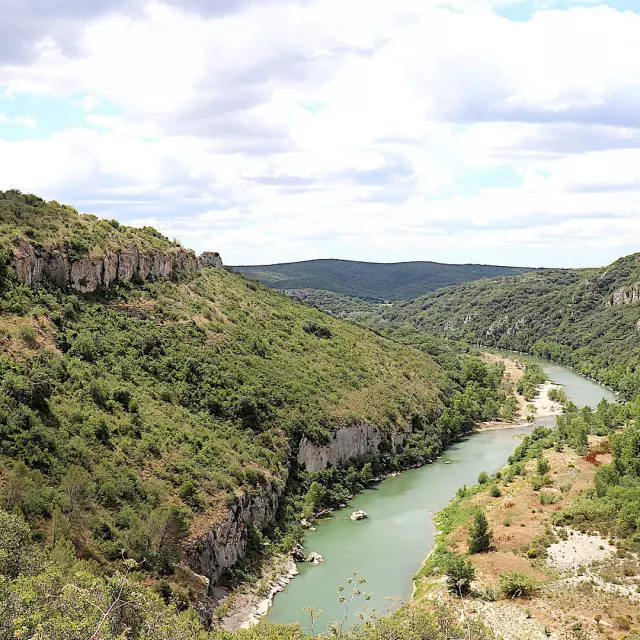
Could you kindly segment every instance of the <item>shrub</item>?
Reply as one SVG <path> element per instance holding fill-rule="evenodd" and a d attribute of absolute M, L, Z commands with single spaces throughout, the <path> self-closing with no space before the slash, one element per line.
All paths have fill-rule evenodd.
<path fill-rule="evenodd" d="M 500 488 L 496 485 L 493 485 L 490 492 L 490 495 L 495 498 L 502 496 Z"/>
<path fill-rule="evenodd" d="M 303 326 L 304 331 L 308 333 L 324 339 L 328 339 L 332 338 L 332 334 L 329 328 L 323 325 L 318 325 L 317 323 L 310 321 Z"/>
<path fill-rule="evenodd" d="M 545 505 L 550 505 L 555 504 L 561 500 L 561 498 L 559 495 L 552 493 L 548 491 L 543 491 L 539 493 L 539 500 L 540 504 Z"/>
<path fill-rule="evenodd" d="M 534 577 L 523 572 L 517 571 L 509 571 L 500 575 L 500 589 L 504 597 L 513 599 L 523 597 L 529 597 L 535 594 L 539 590 L 539 585 Z"/>
<path fill-rule="evenodd" d="M 481 484 L 486 484 L 488 481 L 489 477 L 486 471 L 483 471 L 479 474 L 478 479 L 478 483 Z"/>
<path fill-rule="evenodd" d="M 470 584 L 475 576 L 475 570 L 469 561 L 461 556 L 451 554 L 445 561 L 442 568 L 444 573 L 447 577 L 447 583 L 450 591 L 461 597 L 469 591 Z"/>
<path fill-rule="evenodd" d="M 36 333 L 34 329 L 31 325 L 25 325 L 20 328 L 20 335 L 23 340 L 27 345 L 32 346 L 36 344 Z"/>
<path fill-rule="evenodd" d="M 538 458 L 536 467 L 538 475 L 543 476 L 550 471 L 550 464 L 544 457 Z"/>
<path fill-rule="evenodd" d="M 491 545 L 493 537 L 493 533 L 489 528 L 487 519 L 483 511 L 477 511 L 469 528 L 468 540 L 469 552 L 472 553 L 478 553 L 489 549 Z"/>

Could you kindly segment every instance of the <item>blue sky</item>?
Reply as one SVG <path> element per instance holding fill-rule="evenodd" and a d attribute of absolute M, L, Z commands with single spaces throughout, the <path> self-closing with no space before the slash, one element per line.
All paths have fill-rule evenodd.
<path fill-rule="evenodd" d="M 218 250 L 228 264 L 252 264 L 329 257 L 377 261 L 426 260 L 560 266 L 602 265 L 640 248 L 640 7 L 636 1 L 506 0 L 305 0 L 104 0 L 49 3 L 21 0 L 0 24 L 0 189 L 16 188 L 131 224 L 151 224 L 196 250 Z"/>

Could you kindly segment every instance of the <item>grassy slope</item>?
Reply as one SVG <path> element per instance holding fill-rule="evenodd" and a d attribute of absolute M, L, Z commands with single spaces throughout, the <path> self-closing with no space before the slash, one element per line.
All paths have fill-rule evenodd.
<path fill-rule="evenodd" d="M 376 305 L 329 293 L 317 292 L 304 297 L 306 303 L 329 311 L 339 317 L 350 319 L 411 344 L 420 344 L 421 336 L 432 336 L 481 345 L 529 352 L 575 367 L 580 371 L 622 391 L 625 397 L 632 398 L 640 389 L 640 329 L 640 303 L 611 305 L 615 292 L 623 289 L 630 292 L 640 281 L 639 254 L 623 257 L 607 268 L 559 271 L 551 270 L 528 273 L 513 277 L 485 279 L 439 290 L 408 302 L 398 302 L 393 305 Z"/>
<path fill-rule="evenodd" d="M 141 249 L 148 250 L 156 249 L 169 250 L 179 246 L 150 227 L 140 229 L 122 226 L 115 221 L 106 221 L 89 214 L 81 215 L 73 208 L 53 201 L 47 202 L 36 196 L 13 191 L 0 192 L 0 248 L 14 245 L 21 241 L 28 240 L 35 248 L 66 245 L 72 257 L 77 258 L 90 253 L 97 255 L 134 245 Z"/>
<path fill-rule="evenodd" d="M 374 301 L 411 299 L 436 289 L 479 278 L 517 274 L 529 270 L 525 268 L 484 265 L 455 265 L 430 262 L 411 262 L 387 264 L 325 259 L 282 264 L 255 266 L 239 266 L 233 268 L 276 289 L 309 289 L 326 290 L 341 294 Z"/>

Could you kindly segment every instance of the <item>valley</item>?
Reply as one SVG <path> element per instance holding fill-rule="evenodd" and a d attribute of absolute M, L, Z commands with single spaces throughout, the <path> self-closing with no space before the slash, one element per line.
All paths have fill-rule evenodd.
<path fill-rule="evenodd" d="M 475 640 L 540 633 L 557 638 L 634 637 L 634 563 L 638 550 L 639 406 L 637 256 L 624 257 L 606 269 L 534 271 L 466 282 L 389 304 L 369 301 L 366 287 L 350 298 L 337 291 L 277 292 L 224 266 L 215 246 L 199 256 L 149 227 L 129 227 L 15 190 L 0 195 L 0 638 L 192 640 L 296 640 L 313 619 L 317 631 L 352 638 L 451 638 L 464 633 Z M 575 550 L 562 547 L 565 533 L 590 550 L 580 535 L 597 533 L 614 551 L 602 566 L 560 577 Z M 243 631 L 278 588 L 279 572 L 294 573 L 289 558 L 300 553 L 325 556 L 319 565 L 300 564 L 299 573 L 276 598 L 267 618 Z M 495 546 L 470 554 L 465 542 L 471 517 L 486 511 Z M 575 598 L 564 606 L 560 627 L 549 619 L 554 588 L 567 579 Z M 536 586 L 531 594 L 504 595 L 508 570 L 533 575 Z M 583 591 L 603 612 L 593 621 L 577 603 Z M 501 628 L 503 617 L 524 616 L 524 626 Z M 371 516 L 355 523 L 347 516 L 358 508 Z M 354 589 L 348 599 L 334 590 L 345 583 Z M 447 593 L 454 574 L 463 592 Z M 606 383 L 614 393 L 583 376 Z"/>

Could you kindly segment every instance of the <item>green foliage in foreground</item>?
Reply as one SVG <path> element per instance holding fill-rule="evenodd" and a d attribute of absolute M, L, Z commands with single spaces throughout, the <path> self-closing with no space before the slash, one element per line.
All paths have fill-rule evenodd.
<path fill-rule="evenodd" d="M 58 548 L 51 554 L 42 553 L 30 540 L 31 533 L 23 519 L 0 510 L 0 555 L 0 562 L 7 557 L 5 552 L 23 550 L 10 565 L 0 563 L 0 640 L 27 638 L 31 640 L 74 640 L 94 637 L 103 640 L 120 640 L 125 637 L 134 640 L 300 640 L 309 636 L 297 625 L 281 625 L 261 624 L 251 630 L 235 632 L 206 631 L 193 610 L 179 611 L 175 604 L 166 604 L 157 592 L 145 586 L 134 562 L 125 560 L 115 572 L 107 576 L 97 575 L 90 562 L 75 560 L 75 555 Z M 376 638 L 380 640 L 447 640 L 468 633 L 476 640 L 493 638 L 484 626 L 472 618 L 461 621 L 457 613 L 446 607 L 436 607 L 432 611 L 409 605 L 387 618 L 374 618 L 349 630 L 337 627 L 333 633 L 316 635 L 323 638 L 334 637 L 356 640 Z"/>
<path fill-rule="evenodd" d="M 443 264 L 434 262 L 372 263 L 342 260 L 324 259 L 291 263 L 256 266 L 238 266 L 233 269 L 257 280 L 270 287 L 282 290 L 293 290 L 296 295 L 326 296 L 332 293 L 371 301 L 408 300 L 437 289 L 472 280 L 483 278 L 515 275 L 529 270 L 525 268 L 484 265 L 465 265 Z"/>

